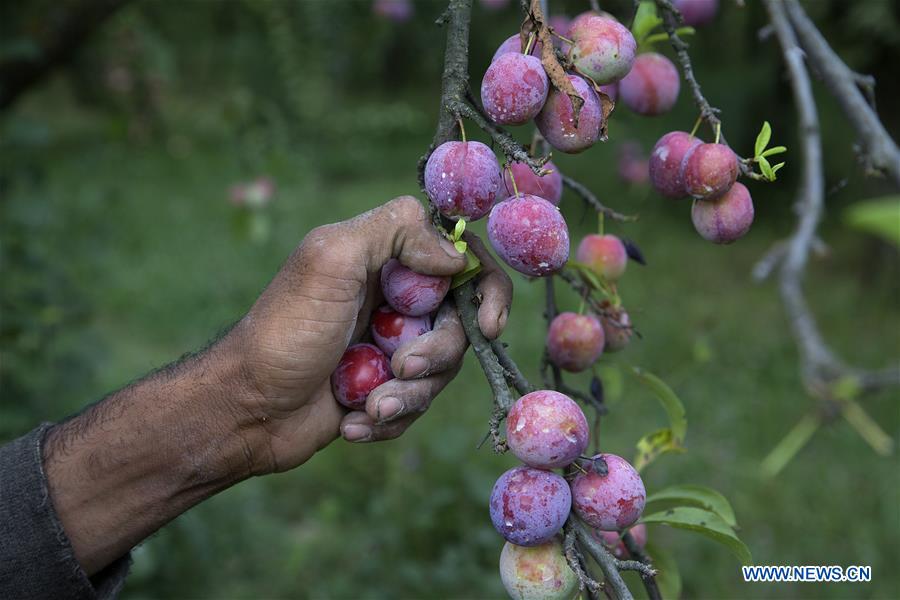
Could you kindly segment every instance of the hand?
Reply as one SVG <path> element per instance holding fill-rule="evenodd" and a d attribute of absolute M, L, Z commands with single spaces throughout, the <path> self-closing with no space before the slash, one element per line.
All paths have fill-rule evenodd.
<path fill-rule="evenodd" d="M 236 344 L 252 394 L 237 396 L 238 410 L 250 413 L 263 432 L 251 441 L 255 473 L 281 471 L 296 467 L 341 433 L 349 441 L 363 442 L 396 438 L 427 409 L 434 397 L 453 379 L 460 367 L 468 343 L 452 302 L 445 301 L 440 309 L 432 331 L 404 345 L 392 356 L 391 365 L 396 378 L 378 387 L 370 394 L 364 411 L 349 412 L 335 401 L 329 379 L 346 348 L 367 336 L 370 314 L 384 302 L 380 288 L 380 269 L 392 257 L 420 274 L 451 275 L 463 270 L 465 258 L 433 229 L 421 204 L 412 197 L 402 197 L 348 221 L 321 227 L 310 232 L 248 313 L 223 343 Z M 484 263 L 478 286 L 482 300 L 478 313 L 479 325 L 489 339 L 497 338 L 505 325 L 511 300 L 512 284 L 503 270 L 499 268 L 477 239 L 470 238 L 470 246 Z"/>

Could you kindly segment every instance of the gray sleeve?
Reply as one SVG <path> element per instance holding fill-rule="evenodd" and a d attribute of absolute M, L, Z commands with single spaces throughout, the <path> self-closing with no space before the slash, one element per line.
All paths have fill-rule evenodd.
<path fill-rule="evenodd" d="M 115 598 L 121 590 L 130 566 L 130 555 L 124 556 L 90 579 L 75 559 L 71 545 L 63 529 L 51 501 L 43 468 L 42 447 L 44 436 L 52 424 L 46 423 L 22 437 L 0 447 L 0 598 L 31 600 L 54 598 L 65 599 L 100 599 Z"/>

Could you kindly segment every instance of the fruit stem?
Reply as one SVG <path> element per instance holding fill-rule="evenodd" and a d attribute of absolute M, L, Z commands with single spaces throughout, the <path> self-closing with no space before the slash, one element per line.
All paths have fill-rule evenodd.
<path fill-rule="evenodd" d="M 507 171 L 511 180 L 514 192 L 514 198 L 518 198 L 519 195 L 518 192 L 515 180 L 514 175 L 510 167 L 507 164 L 506 169 Z"/>
<path fill-rule="evenodd" d="M 695 135 L 699 127 L 702 122 L 702 116 L 698 116 L 697 120 L 696 120 L 692 130 L 691 129 L 690 135 L 692 138 L 696 136 Z"/>
<path fill-rule="evenodd" d="M 524 52 L 525 55 L 529 55 L 535 41 L 536 37 L 534 32 L 531 32 L 529 35 Z"/>
<path fill-rule="evenodd" d="M 461 134 L 461 138 L 463 142 L 466 142 L 467 140 L 466 134 L 463 122 L 461 117 L 457 118 L 458 125 L 460 129 Z"/>
<path fill-rule="evenodd" d="M 603 212 L 598 212 L 598 232 L 600 236 L 604 235 L 605 216 Z"/>
<path fill-rule="evenodd" d="M 720 122 L 716 124 L 716 128 L 715 143 L 718 144 L 720 139 L 721 133 L 721 122 Z"/>

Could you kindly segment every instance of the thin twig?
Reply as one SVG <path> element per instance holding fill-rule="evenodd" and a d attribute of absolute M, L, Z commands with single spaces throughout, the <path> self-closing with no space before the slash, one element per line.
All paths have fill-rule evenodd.
<path fill-rule="evenodd" d="M 628 222 L 638 220 L 638 215 L 625 215 L 617 212 L 603 205 L 589 189 L 581 183 L 566 175 L 562 175 L 563 184 L 577 194 L 595 210 L 609 218 L 621 222 Z"/>
<path fill-rule="evenodd" d="M 583 546 L 599 565 L 604 574 L 606 582 L 612 589 L 619 600 L 633 600 L 633 596 L 622 578 L 616 565 L 616 560 L 598 540 L 592 536 L 587 526 L 577 517 L 569 517 L 573 522 L 572 526 L 575 531 L 579 544 Z"/>
<path fill-rule="evenodd" d="M 505 371 L 505 375 L 510 384 L 521 394 L 524 395 L 532 392 L 536 389 L 527 379 L 521 371 L 517 364 L 511 358 L 506 350 L 506 345 L 502 342 L 498 340 L 491 341 L 491 347 L 499 362 Z"/>

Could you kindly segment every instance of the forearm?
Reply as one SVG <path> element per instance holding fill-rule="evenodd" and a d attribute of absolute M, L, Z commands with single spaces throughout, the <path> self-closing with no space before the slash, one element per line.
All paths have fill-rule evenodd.
<path fill-rule="evenodd" d="M 188 358 L 114 394 L 75 417 L 55 427 L 48 435 L 44 447 L 45 468 L 52 501 L 83 569 L 91 575 L 130 550 L 136 544 L 198 502 L 258 472 L 268 445 L 259 422 L 252 414 L 252 387 L 243 375 L 235 339 L 231 335 L 199 355 Z"/>

